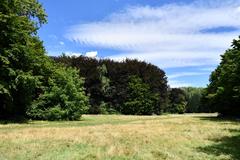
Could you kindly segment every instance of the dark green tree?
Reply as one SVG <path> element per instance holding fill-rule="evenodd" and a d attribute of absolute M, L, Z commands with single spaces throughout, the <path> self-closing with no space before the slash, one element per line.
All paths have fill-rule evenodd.
<path fill-rule="evenodd" d="M 100 65 L 102 66 L 97 67 L 99 73 L 99 77 L 101 84 L 101 93 L 102 99 L 99 106 L 100 110 L 101 115 L 102 114 L 115 113 L 117 112 L 113 109 L 112 104 L 109 100 L 109 98 L 111 98 L 110 82 L 110 78 L 109 80 L 107 73 L 108 75 L 108 71 L 107 68 L 105 64 Z"/>
<path fill-rule="evenodd" d="M 44 56 L 44 49 L 41 42 L 37 36 L 37 30 L 42 24 L 46 23 L 46 15 L 41 5 L 35 0 L 2 0 L 0 3 L 0 111 L 1 117 L 7 117 L 11 116 L 18 115 L 24 116 L 26 111 L 26 106 L 29 106 L 33 98 L 34 93 L 37 87 L 40 83 L 40 77 L 35 74 L 38 73 L 41 66 L 41 60 L 46 59 Z"/>
<path fill-rule="evenodd" d="M 151 92 L 158 95 L 157 104 L 153 106 L 153 110 L 154 114 L 160 114 L 165 107 L 167 103 L 167 79 L 164 71 L 160 69 L 156 66 L 146 62 L 137 60 L 132 60 L 128 59 L 121 62 L 117 62 L 112 60 L 106 59 L 101 59 L 99 60 L 82 56 L 74 57 L 63 56 L 61 57 L 52 57 L 56 62 L 60 62 L 68 66 L 79 68 L 81 70 L 80 75 L 86 78 L 85 87 L 90 97 L 91 108 L 90 113 L 100 113 L 95 111 L 101 110 L 99 105 L 106 107 L 111 109 L 111 112 L 115 112 L 122 113 L 122 107 L 126 100 L 128 95 L 128 82 L 129 77 L 135 75 L 142 79 L 143 82 L 149 85 Z M 104 84 L 105 78 L 107 78 L 107 88 L 106 92 L 102 93 L 102 85 Z M 104 70 L 100 69 L 102 66 L 106 66 L 106 72 Z"/>
<path fill-rule="evenodd" d="M 150 115 L 154 113 L 154 106 L 158 105 L 157 104 L 158 99 L 158 95 L 154 93 L 151 92 L 149 85 L 143 82 L 142 79 L 136 76 L 130 76 L 129 79 L 127 95 L 127 98 L 123 106 L 122 111 L 125 114 L 130 114 L 135 115 L 133 114 L 140 115 Z"/>
<path fill-rule="evenodd" d="M 211 111 L 218 112 L 222 115 L 230 116 L 240 115 L 240 60 L 240 40 L 239 38 L 235 40 L 233 40 L 231 48 L 226 51 L 221 57 L 221 61 L 219 66 L 217 67 L 215 71 L 213 71 L 210 77 L 210 83 L 208 86 L 203 100 L 205 107 L 210 107 Z"/>
<path fill-rule="evenodd" d="M 170 88 L 169 95 L 169 102 L 168 107 L 166 111 L 166 112 L 175 113 L 185 113 L 186 109 L 187 102 L 186 100 L 186 96 L 184 92 L 181 88 L 172 88 L 171 90 Z"/>

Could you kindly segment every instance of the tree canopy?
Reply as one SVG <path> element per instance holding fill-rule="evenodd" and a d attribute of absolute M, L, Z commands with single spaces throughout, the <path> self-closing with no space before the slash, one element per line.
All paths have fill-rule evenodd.
<path fill-rule="evenodd" d="M 105 104 L 105 108 L 106 106 L 110 112 L 123 113 L 125 102 L 129 100 L 129 95 L 131 94 L 129 88 L 129 84 L 132 80 L 131 76 L 137 76 L 139 80 L 134 81 L 131 83 L 138 83 L 143 84 L 138 86 L 145 87 L 145 83 L 149 88 L 149 92 L 157 97 L 157 101 L 153 104 L 151 114 L 159 114 L 163 111 L 167 104 L 167 90 L 168 88 L 167 83 L 167 79 L 164 71 L 153 65 L 148 63 L 137 60 L 133 60 L 127 59 L 125 61 L 119 62 L 114 61 L 107 59 L 101 59 L 99 60 L 91 58 L 81 56 L 77 57 L 70 57 L 64 55 L 60 57 L 52 57 L 56 62 L 60 62 L 68 66 L 79 68 L 81 71 L 79 76 L 85 77 L 86 82 L 85 87 L 90 97 L 90 101 L 91 105 L 90 109 L 90 113 L 101 113 L 101 104 Z M 124 112 L 126 115 L 131 113 Z M 138 88 L 139 92 L 142 89 Z"/>
<path fill-rule="evenodd" d="M 42 43 L 37 36 L 37 31 L 41 25 L 47 22 L 45 12 L 40 3 L 36 0 L 2 0 L 0 4 L 0 117 L 3 118 L 25 117 L 36 118 L 31 114 L 27 115 L 27 111 L 32 111 L 33 103 L 54 104 L 50 107 L 61 106 L 61 101 L 53 102 L 57 100 L 49 97 L 61 96 L 60 97 L 68 96 L 63 98 L 66 105 L 60 109 L 71 110 L 71 103 L 77 104 L 78 110 L 83 111 L 82 107 L 87 107 L 87 98 L 85 97 L 81 78 L 74 78 L 79 77 L 76 71 L 64 67 L 58 64 L 56 64 L 47 56 Z M 65 118 L 73 119 L 70 110 Z M 68 95 L 71 90 L 75 91 L 73 95 Z M 79 94 L 83 96 L 76 98 L 75 94 Z M 62 92 L 58 94 L 57 89 Z M 73 78 L 65 78 L 69 76 Z M 65 85 L 69 86 L 67 89 Z"/>
<path fill-rule="evenodd" d="M 212 73 L 210 77 L 210 83 L 207 88 L 205 92 L 205 95 L 203 101 L 204 105 L 210 109 L 212 111 L 218 112 L 223 115 L 240 115 L 240 60 L 240 40 L 239 38 L 235 40 L 233 40 L 231 48 L 226 51 L 221 57 L 221 61 L 217 68 Z"/>
<path fill-rule="evenodd" d="M 168 106 L 165 111 L 165 112 L 176 113 L 185 113 L 186 109 L 187 102 L 186 100 L 186 96 L 184 90 L 183 90 L 180 88 L 171 88 L 169 91 L 169 101 Z"/>
<path fill-rule="evenodd" d="M 204 88 L 187 87 L 183 87 L 182 90 L 184 91 L 186 98 L 187 103 L 186 106 L 186 112 L 191 113 L 205 112 L 204 111 L 202 107 L 201 109 L 201 100 Z"/>

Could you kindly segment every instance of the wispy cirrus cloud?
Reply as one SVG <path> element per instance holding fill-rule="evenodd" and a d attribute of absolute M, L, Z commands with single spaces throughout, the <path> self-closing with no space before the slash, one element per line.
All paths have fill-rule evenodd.
<path fill-rule="evenodd" d="M 203 75 L 207 75 L 210 73 L 206 72 L 179 72 L 181 73 L 177 73 L 169 75 L 168 76 L 169 79 L 173 79 L 181 77 L 190 76 L 196 76 Z"/>
<path fill-rule="evenodd" d="M 187 83 L 181 80 L 179 80 L 179 78 L 186 77 L 192 77 L 207 76 L 209 75 L 209 72 L 202 72 L 202 70 L 198 71 L 192 72 L 180 72 L 172 74 L 169 74 L 168 77 L 168 81 L 171 87 L 181 87 L 196 86 L 191 82 L 192 83 Z"/>
<path fill-rule="evenodd" d="M 189 4 L 178 4 L 178 3 L 152 7 L 150 6 L 130 6 L 119 12 L 113 13 L 101 21 L 92 22 L 88 23 L 75 25 L 71 27 L 66 34 L 65 37 L 82 45 L 106 48 L 111 49 L 118 50 L 119 53 L 106 57 L 116 60 L 122 60 L 126 58 L 135 58 L 153 63 L 162 68 L 194 66 L 206 66 L 219 64 L 220 56 L 231 44 L 231 41 L 239 35 L 240 31 L 240 0 L 228 1 L 213 0 L 215 1 L 195 1 Z"/>

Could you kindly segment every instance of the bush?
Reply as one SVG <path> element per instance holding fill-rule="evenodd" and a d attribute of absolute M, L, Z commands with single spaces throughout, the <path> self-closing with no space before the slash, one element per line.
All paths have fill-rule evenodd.
<path fill-rule="evenodd" d="M 60 120 L 65 119 L 62 117 L 65 117 L 66 111 L 62 110 L 59 106 L 55 106 L 55 107 L 50 108 L 46 110 L 44 115 L 45 115 L 44 119 L 51 120 Z"/>
<path fill-rule="evenodd" d="M 52 68 L 55 69 L 52 76 L 48 80 L 48 85 L 44 89 L 44 93 L 39 96 L 28 109 L 27 114 L 30 118 L 35 119 L 58 120 L 78 120 L 84 112 L 85 113 L 89 106 L 88 102 L 88 98 L 85 94 L 83 84 L 83 80 L 78 76 L 78 72 L 76 69 L 57 66 L 58 67 Z"/>
<path fill-rule="evenodd" d="M 184 103 L 180 104 L 177 104 L 175 108 L 176 108 L 175 112 L 179 114 L 181 114 L 185 113 L 186 109 L 186 104 Z"/>

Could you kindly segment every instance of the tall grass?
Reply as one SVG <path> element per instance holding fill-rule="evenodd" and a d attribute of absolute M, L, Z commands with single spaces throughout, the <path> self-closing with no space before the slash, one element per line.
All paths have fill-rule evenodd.
<path fill-rule="evenodd" d="M 124 159 L 151 160 L 155 159 L 159 160 L 163 159 L 170 160 L 201 160 L 206 159 L 217 160 L 222 159 L 231 160 L 240 159 L 240 122 L 229 120 L 220 120 L 216 118 L 216 114 L 189 114 L 187 115 L 142 116 L 132 116 L 110 115 L 103 116 L 89 115 L 84 115 L 82 121 L 66 122 L 67 121 L 58 122 L 34 121 L 23 124 L 4 124 L 0 125 L 0 160 L 9 160 L 26 160 L 30 159 L 43 160 L 51 159 L 55 160 L 76 159 L 95 159 L 108 160 L 112 159 L 116 160 Z"/>

